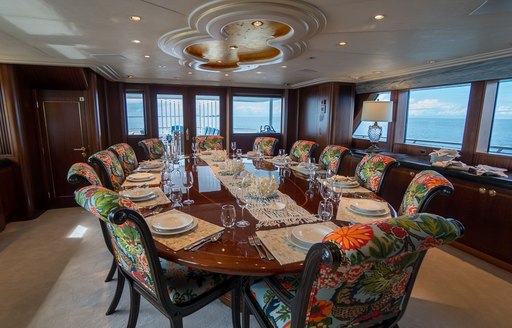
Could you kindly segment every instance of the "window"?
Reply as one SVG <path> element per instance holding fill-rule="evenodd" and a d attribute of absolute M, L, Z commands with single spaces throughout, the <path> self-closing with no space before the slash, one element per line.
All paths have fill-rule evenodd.
<path fill-rule="evenodd" d="M 196 135 L 220 135 L 220 96 L 214 96 L 196 95 Z"/>
<path fill-rule="evenodd" d="M 504 154 L 512 154 L 512 139 L 508 134 L 512 129 L 512 80 L 499 81 L 494 113 L 491 134 L 488 152 Z"/>
<path fill-rule="evenodd" d="M 144 97 L 143 93 L 137 92 L 128 92 L 125 94 L 127 125 L 128 135 L 145 135 L 145 126 L 144 103 Z"/>
<path fill-rule="evenodd" d="M 183 95 L 163 94 L 157 94 L 157 106 L 158 128 L 158 133 L 161 138 L 168 135 L 172 135 L 176 131 L 184 131 L 183 104 Z"/>
<path fill-rule="evenodd" d="M 369 126 L 373 125 L 375 122 L 365 121 L 361 121 L 359 125 L 353 134 L 353 138 L 364 139 L 368 139 L 368 130 Z M 381 142 L 386 142 L 387 138 L 388 122 L 379 122 L 378 125 L 382 127 L 382 135 L 380 139 Z M 391 92 L 380 92 L 374 100 L 383 101 L 390 101 Z"/>
<path fill-rule="evenodd" d="M 250 96 L 234 96 L 232 109 L 233 115 L 233 133 L 251 133 L 272 132 L 279 133 L 281 132 L 282 108 L 282 98 L 279 96 L 272 97 Z"/>
<path fill-rule="evenodd" d="M 410 90 L 409 96 L 406 125 L 405 143 L 409 144 L 456 149 L 461 149 L 471 85 L 469 84 L 441 87 Z"/>

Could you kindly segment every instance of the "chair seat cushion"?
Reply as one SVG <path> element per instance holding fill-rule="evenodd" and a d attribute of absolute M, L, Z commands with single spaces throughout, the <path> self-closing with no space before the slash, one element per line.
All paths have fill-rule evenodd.
<path fill-rule="evenodd" d="M 291 312 L 289 307 L 282 302 L 280 300 L 270 288 L 265 281 L 262 280 L 256 283 L 251 286 L 251 292 L 256 301 L 271 323 L 273 327 L 289 327 L 291 322 Z M 279 275 L 275 277 L 284 288 L 293 295 L 295 295 L 298 285 L 300 279 L 299 275 Z"/>
<path fill-rule="evenodd" d="M 170 299 L 175 304 L 185 303 L 192 300 L 231 278 L 231 276 L 195 269 L 185 266 L 160 258 L 160 263 L 166 277 Z"/>

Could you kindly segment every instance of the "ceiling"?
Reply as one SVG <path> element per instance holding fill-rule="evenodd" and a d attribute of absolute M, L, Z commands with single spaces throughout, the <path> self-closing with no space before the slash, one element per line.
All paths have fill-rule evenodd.
<path fill-rule="evenodd" d="M 267 87 L 297 87 L 328 81 L 355 82 L 371 81 L 406 74 L 499 58 L 512 57 L 512 0 L 354 0 L 262 1 L 253 0 L 221 1 L 119 0 L 0 0 L 0 62 L 48 65 L 89 67 L 110 80 L 116 81 L 194 85 L 221 85 Z M 254 56 L 243 66 L 232 65 L 219 68 L 214 65 L 203 65 L 209 44 L 225 44 L 231 34 L 236 35 L 241 46 L 237 51 L 257 43 L 243 37 L 251 34 L 238 27 L 257 19 L 285 24 L 284 32 L 278 35 L 261 33 L 269 42 L 263 42 L 264 52 L 272 54 L 265 58 Z M 129 19 L 133 14 L 143 18 L 137 22 Z M 386 16 L 381 20 L 373 19 L 378 13 Z M 348 42 L 345 46 L 338 45 L 341 41 Z"/>

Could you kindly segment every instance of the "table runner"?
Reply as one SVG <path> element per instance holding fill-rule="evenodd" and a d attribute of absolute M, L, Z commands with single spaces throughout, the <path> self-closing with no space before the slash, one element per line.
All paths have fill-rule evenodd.
<path fill-rule="evenodd" d="M 212 235 L 216 233 L 225 229 L 225 228 L 214 224 L 204 220 L 197 218 L 198 224 L 196 228 L 191 231 L 185 233 L 180 235 L 166 236 L 159 235 L 157 234 L 153 234 L 153 238 L 162 244 L 174 251 L 177 251 L 199 240 Z M 192 215 L 174 209 L 169 211 L 167 211 L 151 217 L 165 216 L 175 214 L 179 212 L 180 215 L 186 215 L 192 217 Z"/>
<path fill-rule="evenodd" d="M 339 204 L 337 213 L 336 218 L 337 221 L 344 221 L 356 223 L 370 223 L 376 220 L 379 220 L 392 217 L 388 207 L 385 215 L 373 217 L 357 214 L 348 209 L 349 206 L 358 202 L 359 199 L 347 198 L 342 197 Z M 387 206 L 387 202 L 383 202 Z"/>
<path fill-rule="evenodd" d="M 159 205 L 163 205 L 170 204 L 170 200 L 168 199 L 160 187 L 154 187 L 152 188 L 143 188 L 149 190 L 150 190 L 158 197 L 145 201 L 134 201 L 132 200 L 136 207 L 140 209 L 152 207 Z M 124 196 L 125 191 L 121 191 L 119 195 Z"/>
<path fill-rule="evenodd" d="M 268 201 L 264 201 L 253 199 L 249 199 L 248 207 L 247 209 L 250 213 L 258 221 L 256 228 L 277 226 L 282 225 L 292 225 L 302 223 L 308 223 L 321 222 L 321 219 L 312 214 L 297 204 L 292 198 L 287 195 L 277 191 L 277 196 Z M 207 155 L 201 155 L 201 159 L 207 163 L 211 168 L 213 173 L 216 177 L 235 198 L 241 179 L 236 179 L 230 175 L 221 175 L 223 162 L 215 162 L 211 160 L 211 156 Z M 280 202 L 286 205 L 285 209 L 281 210 L 275 210 L 269 207 L 272 202 Z"/>
<path fill-rule="evenodd" d="M 267 248 L 281 265 L 304 261 L 307 251 L 292 245 L 288 238 L 290 235 L 293 227 L 286 227 L 284 228 L 280 228 L 269 230 L 257 231 L 256 234 Z M 313 225 L 324 225 L 337 230 L 340 227 L 332 222 L 313 223 Z"/>

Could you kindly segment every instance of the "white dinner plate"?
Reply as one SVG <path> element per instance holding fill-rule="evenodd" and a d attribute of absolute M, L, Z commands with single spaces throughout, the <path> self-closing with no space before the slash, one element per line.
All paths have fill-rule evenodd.
<path fill-rule="evenodd" d="M 322 242 L 323 238 L 335 229 L 326 226 L 320 225 L 302 225 L 296 227 L 292 229 L 291 238 L 295 243 L 304 247 L 309 247 L 316 243 Z"/>
<path fill-rule="evenodd" d="M 367 217 L 383 217 L 389 214 L 388 213 L 387 211 L 386 211 L 382 213 L 374 213 L 362 212 L 354 209 L 349 206 L 348 208 L 347 206 L 347 210 L 355 214 Z"/>
<path fill-rule="evenodd" d="M 357 211 L 366 213 L 375 214 L 384 214 L 387 210 L 387 206 L 386 204 L 382 202 L 378 202 L 370 200 L 361 199 L 356 202 L 350 205 L 350 208 Z"/>
<path fill-rule="evenodd" d="M 136 200 L 145 199 L 150 197 L 154 195 L 154 191 L 150 189 L 142 188 L 135 188 L 137 189 L 132 189 L 121 192 L 122 196 L 129 198 L 131 200 Z"/>
<path fill-rule="evenodd" d="M 351 189 L 359 187 L 359 183 L 356 182 L 352 183 L 341 183 L 337 181 L 336 181 L 332 184 L 335 186 L 344 189 Z"/>
<path fill-rule="evenodd" d="M 188 217 L 192 220 L 188 225 L 182 221 L 178 223 L 182 226 L 182 228 L 173 230 L 161 230 L 153 226 L 154 221 L 159 219 L 159 217 L 163 216 L 165 217 L 166 213 L 164 213 L 153 216 L 147 217 L 146 220 L 150 229 L 150 231 L 154 234 L 166 236 L 178 235 L 183 233 L 188 232 L 196 228 L 198 224 L 198 219 L 195 217 Z M 172 217 L 176 214 L 171 214 Z"/>
<path fill-rule="evenodd" d="M 306 252 L 308 251 L 310 247 L 305 247 L 301 245 L 300 245 L 292 240 L 293 239 L 288 236 L 289 235 L 285 235 L 285 238 L 286 240 L 290 245 L 295 247 L 301 250 L 302 251 Z"/>
<path fill-rule="evenodd" d="M 127 178 L 128 181 L 135 182 L 140 182 L 149 181 L 155 179 L 155 178 L 152 174 L 148 173 L 136 173 L 129 175 Z"/>
<path fill-rule="evenodd" d="M 143 202 L 148 201 L 154 199 L 158 197 L 159 196 L 153 193 L 152 195 L 147 196 L 143 198 L 129 199 L 133 202 Z"/>

